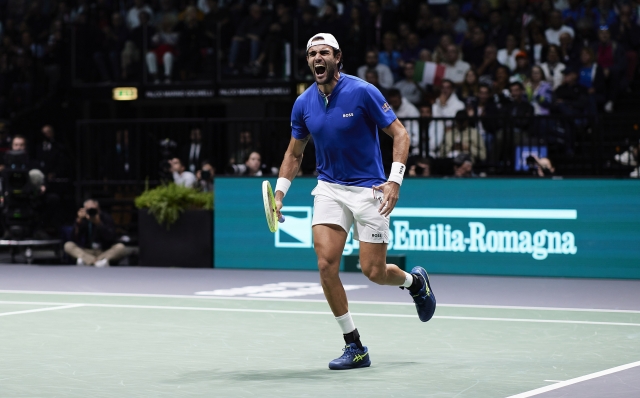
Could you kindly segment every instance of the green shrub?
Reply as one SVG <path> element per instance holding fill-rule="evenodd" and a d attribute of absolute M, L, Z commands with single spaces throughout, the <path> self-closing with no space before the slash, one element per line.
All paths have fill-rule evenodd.
<path fill-rule="evenodd" d="M 170 183 L 150 190 L 145 190 L 140 196 L 135 199 L 135 204 L 138 209 L 148 209 L 148 213 L 154 216 L 160 225 L 164 225 L 169 229 L 171 225 L 177 221 L 181 213 L 189 209 L 199 209 L 212 210 L 213 206 L 213 192 L 201 192 L 194 189 Z"/>

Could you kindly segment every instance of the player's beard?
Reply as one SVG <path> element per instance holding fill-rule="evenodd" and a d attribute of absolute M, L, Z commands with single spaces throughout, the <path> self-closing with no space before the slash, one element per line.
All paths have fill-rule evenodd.
<path fill-rule="evenodd" d="M 319 79 L 315 73 L 315 69 L 314 72 L 314 76 L 316 79 L 316 83 L 319 85 L 323 85 L 330 84 L 335 78 L 336 64 L 327 62 L 326 64 L 325 62 L 326 68 L 325 76 L 323 78 Z"/>

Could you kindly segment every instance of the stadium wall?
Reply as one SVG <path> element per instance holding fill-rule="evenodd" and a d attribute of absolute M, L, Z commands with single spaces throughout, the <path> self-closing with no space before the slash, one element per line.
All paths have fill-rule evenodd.
<path fill-rule="evenodd" d="M 526 179 L 405 179 L 399 203 L 391 216 L 389 255 L 406 254 L 407 268 L 422 264 L 431 273 L 567 277 L 640 278 L 640 182 L 631 180 L 608 180 L 586 179 L 572 180 Z M 226 268 L 308 270 L 317 269 L 311 231 L 313 197 L 309 194 L 316 184 L 316 178 L 297 178 L 286 196 L 284 211 L 286 221 L 275 234 L 270 233 L 266 224 L 261 195 L 261 178 L 222 178 L 215 181 L 215 268 Z M 358 243 L 349 234 L 343 255 L 358 254 Z"/>

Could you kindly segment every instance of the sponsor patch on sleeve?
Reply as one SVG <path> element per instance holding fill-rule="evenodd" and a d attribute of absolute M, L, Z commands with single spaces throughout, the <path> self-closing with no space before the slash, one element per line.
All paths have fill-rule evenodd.
<path fill-rule="evenodd" d="M 382 105 L 382 110 L 385 112 L 389 111 L 391 109 L 390 105 L 386 102 Z"/>

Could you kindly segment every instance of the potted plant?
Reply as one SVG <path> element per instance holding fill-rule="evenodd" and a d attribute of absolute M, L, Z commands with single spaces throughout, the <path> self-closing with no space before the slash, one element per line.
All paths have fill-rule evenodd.
<path fill-rule="evenodd" d="M 135 204 L 138 209 L 140 264 L 144 266 L 167 267 L 213 267 L 213 193 L 202 192 L 189 188 L 169 183 L 144 192 L 135 199 Z"/>

